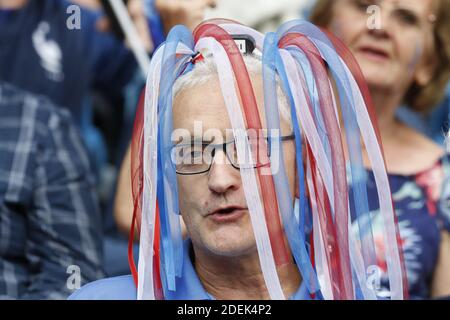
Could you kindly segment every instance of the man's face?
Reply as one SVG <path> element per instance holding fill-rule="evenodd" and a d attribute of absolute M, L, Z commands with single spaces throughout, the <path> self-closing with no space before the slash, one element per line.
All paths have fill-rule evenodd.
<path fill-rule="evenodd" d="M 195 175 L 178 175 L 179 207 L 190 237 L 196 249 L 201 250 L 206 254 L 231 257 L 235 257 L 255 253 L 256 245 L 239 170 L 234 167 L 226 161 L 226 156 L 221 149 L 216 149 L 213 162 L 209 172 Z M 204 133 L 212 129 L 223 133 L 218 136 L 214 136 L 214 144 L 229 142 L 229 136 L 224 135 L 226 131 L 232 129 L 220 87 L 218 78 L 214 77 L 205 84 L 184 90 L 179 93 L 174 101 L 173 124 L 174 129 L 184 129 L 189 132 L 192 139 L 204 141 L 208 144 L 212 141 L 205 141 L 205 137 L 195 135 L 199 131 L 194 129 L 195 124 L 200 122 Z M 295 157 L 295 146 L 294 141 L 283 142 L 285 166 L 292 194 L 294 194 L 294 187 L 296 178 Z M 263 101 L 262 80 L 260 76 L 252 77 L 253 87 L 260 111 L 260 116 L 264 127 L 265 122 L 263 108 Z M 292 134 L 289 124 L 282 120 L 281 133 L 284 136 Z"/>

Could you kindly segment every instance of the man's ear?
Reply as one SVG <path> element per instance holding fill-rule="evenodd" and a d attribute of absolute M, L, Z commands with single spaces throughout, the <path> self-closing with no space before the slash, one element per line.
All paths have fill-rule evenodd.
<path fill-rule="evenodd" d="M 298 170 L 297 166 L 295 166 L 295 179 L 294 188 L 295 196 L 296 198 L 300 198 L 300 183 L 303 183 L 305 187 L 305 196 L 309 197 L 309 193 L 306 181 L 306 170 L 304 170 L 305 174 L 304 175 L 304 179 L 303 181 L 299 181 L 299 177 Z M 306 142 L 302 141 L 302 160 L 303 168 L 306 168 L 306 148 L 304 143 Z"/>
<path fill-rule="evenodd" d="M 180 212 L 180 224 L 183 241 L 184 240 L 187 238 L 188 238 L 188 233 L 186 225 L 182 216 Z"/>

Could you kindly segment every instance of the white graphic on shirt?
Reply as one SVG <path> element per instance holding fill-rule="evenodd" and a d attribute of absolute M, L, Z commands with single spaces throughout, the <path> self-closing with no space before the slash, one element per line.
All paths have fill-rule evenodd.
<path fill-rule="evenodd" d="M 48 22 L 41 22 L 33 33 L 32 38 L 33 44 L 35 49 L 41 60 L 40 63 L 47 73 L 48 78 L 54 81 L 60 82 L 64 79 L 64 75 L 62 71 L 62 53 L 61 49 L 57 43 L 53 40 L 46 38 L 50 30 L 50 26 Z"/>
<path fill-rule="evenodd" d="M 423 240 L 420 234 L 411 225 L 410 220 L 399 220 L 398 223 L 399 233 L 402 247 L 407 279 L 410 287 L 417 283 L 423 266 L 420 262 L 420 256 L 422 253 L 421 243 Z M 377 265 L 380 269 L 381 273 L 381 279 L 380 286 L 377 291 L 377 296 L 381 298 L 389 298 L 390 296 L 388 271 L 387 267 L 385 242 L 383 236 L 383 219 L 378 209 L 370 212 L 373 235 Z M 357 221 L 352 222 L 352 229 L 358 240 L 359 238 L 359 227 Z M 368 215 L 363 215 L 360 219 L 361 225 L 366 227 L 369 226 Z M 403 214 L 402 210 L 398 209 L 396 211 L 397 216 L 399 217 Z"/>

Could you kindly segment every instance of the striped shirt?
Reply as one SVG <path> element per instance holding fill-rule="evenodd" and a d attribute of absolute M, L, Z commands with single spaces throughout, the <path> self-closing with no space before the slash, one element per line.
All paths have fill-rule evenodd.
<path fill-rule="evenodd" d="M 0 81 L 0 299 L 64 299 L 74 291 L 79 285 L 102 277 L 101 218 L 88 159 L 78 131 L 73 125 L 68 111 L 55 107 L 46 98 L 29 94 Z"/>

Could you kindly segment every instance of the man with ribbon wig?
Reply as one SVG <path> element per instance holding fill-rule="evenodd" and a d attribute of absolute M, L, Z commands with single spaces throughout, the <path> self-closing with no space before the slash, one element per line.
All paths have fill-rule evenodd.
<path fill-rule="evenodd" d="M 139 260 L 137 268 L 130 252 L 130 264 L 132 275 L 102 280 L 89 284 L 73 294 L 70 299 L 166 299 L 170 300 L 293 299 L 379 299 L 375 248 L 367 200 L 367 178 L 364 174 L 361 152 L 364 144 L 373 167 L 383 222 L 383 241 L 389 244 L 382 254 L 386 257 L 391 299 L 406 299 L 406 279 L 395 217 L 378 130 L 366 84 L 353 57 L 341 42 L 306 21 L 293 21 L 282 25 L 277 32 L 265 35 L 230 20 L 205 21 L 192 33 L 185 27 L 177 26 L 170 32 L 166 41 L 154 54 L 149 70 L 144 101 L 137 110 L 131 150 L 131 171 L 134 211 L 130 249 L 136 228 L 139 232 Z M 352 231 L 349 207 L 354 208 L 359 223 L 357 232 Z M 350 189 L 347 182 L 347 169 L 355 187 Z M 182 236 L 181 221 L 186 225 L 187 237 Z M 342 142 L 344 130 L 347 143 Z M 346 160 L 346 153 L 353 155 Z"/>

